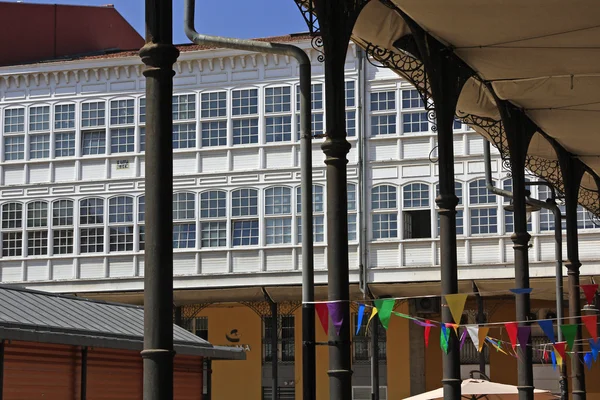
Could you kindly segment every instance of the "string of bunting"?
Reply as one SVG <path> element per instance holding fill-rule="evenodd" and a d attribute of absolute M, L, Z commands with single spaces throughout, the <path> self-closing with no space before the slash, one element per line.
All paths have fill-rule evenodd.
<path fill-rule="evenodd" d="M 597 361 L 600 350 L 600 340 L 598 336 L 598 315 L 580 315 L 581 324 L 561 324 L 560 329 L 565 341 L 556 342 L 554 324 L 558 318 L 523 321 L 514 321 L 479 324 L 465 324 L 459 335 L 461 319 L 469 293 L 444 295 L 445 304 L 449 309 L 454 322 L 448 323 L 417 317 L 394 311 L 398 298 L 373 299 L 371 304 L 358 303 L 357 323 L 355 335 L 359 335 L 366 313 L 370 311 L 365 332 L 366 333 L 372 320 L 377 317 L 383 327 L 387 330 L 392 315 L 407 319 L 424 328 L 424 341 L 427 349 L 432 328 L 440 328 L 440 348 L 447 353 L 452 329 L 459 340 L 459 346 L 461 350 L 468 336 L 478 352 L 482 352 L 485 345 L 490 346 L 500 352 L 521 359 L 526 346 L 531 346 L 534 351 L 542 352 L 542 358 L 545 363 L 551 359 L 554 368 L 560 367 L 568 354 L 573 359 L 575 354 L 574 347 L 576 342 L 589 343 L 590 349 L 577 359 L 589 368 Z M 329 302 L 315 302 L 315 309 L 324 331 L 329 333 L 329 319 L 338 335 L 344 323 L 342 309 L 343 300 Z M 521 322 L 537 323 L 550 342 L 536 346 L 529 344 L 532 330 L 531 325 L 521 326 Z M 592 304 L 599 284 L 579 285 L 585 295 L 588 304 Z M 489 336 L 490 328 L 505 328 L 508 335 L 509 342 Z M 591 338 L 576 340 L 578 325 L 584 325 Z M 514 294 L 531 293 L 532 289 L 509 289 Z M 518 349 L 522 350 L 520 355 Z"/>

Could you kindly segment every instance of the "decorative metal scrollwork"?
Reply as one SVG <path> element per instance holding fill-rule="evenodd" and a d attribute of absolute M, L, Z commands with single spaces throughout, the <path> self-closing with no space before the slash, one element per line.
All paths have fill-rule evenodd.
<path fill-rule="evenodd" d="M 324 62 L 325 58 L 323 47 L 323 38 L 320 36 L 314 36 L 311 41 L 311 47 L 319 53 L 318 57 L 317 55 L 317 60 L 320 62 Z"/>
<path fill-rule="evenodd" d="M 314 8 L 313 0 L 294 0 L 302 15 L 308 27 L 310 35 L 316 35 L 320 33 L 320 29 L 317 17 Z"/>

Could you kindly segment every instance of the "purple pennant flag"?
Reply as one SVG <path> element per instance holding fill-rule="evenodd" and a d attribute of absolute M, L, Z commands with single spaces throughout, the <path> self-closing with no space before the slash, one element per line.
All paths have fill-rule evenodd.
<path fill-rule="evenodd" d="M 343 323 L 343 316 L 341 308 L 341 303 L 337 302 L 333 302 L 331 303 L 327 303 L 327 306 L 331 319 L 336 330 L 336 333 L 338 336 Z"/>
<path fill-rule="evenodd" d="M 529 294 L 532 292 L 532 288 L 514 288 L 509 290 L 515 294 Z"/>
<path fill-rule="evenodd" d="M 540 327 L 553 344 L 556 343 L 555 338 L 554 329 L 552 320 L 539 320 L 538 323 Z"/>
<path fill-rule="evenodd" d="M 531 327 L 529 326 L 524 326 L 522 327 L 518 327 L 518 331 L 517 335 L 519 344 L 522 350 L 524 351 L 528 343 L 531 333 Z"/>
<path fill-rule="evenodd" d="M 463 345 L 464 345 L 467 334 L 467 333 L 466 329 L 464 329 L 461 335 L 460 342 L 459 351 L 462 350 Z"/>
<path fill-rule="evenodd" d="M 419 320 L 415 319 L 413 319 L 413 322 L 418 325 L 422 327 L 435 327 L 436 325 L 434 324 Z"/>

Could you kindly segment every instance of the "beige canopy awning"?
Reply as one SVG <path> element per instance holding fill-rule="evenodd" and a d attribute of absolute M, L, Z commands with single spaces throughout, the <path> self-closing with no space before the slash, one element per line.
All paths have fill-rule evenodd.
<path fill-rule="evenodd" d="M 495 98 L 506 100 L 521 108 L 539 128 L 529 146 L 527 164 L 532 173 L 551 182 L 560 192 L 563 186 L 554 145 L 559 145 L 584 163 L 589 168 L 582 181 L 579 198 L 581 205 L 600 217 L 600 205 L 597 182 L 600 175 L 600 9 L 596 0 L 491 0 L 482 2 L 470 0 L 372 0 L 363 8 L 353 31 L 353 40 L 367 50 L 371 57 L 400 74 L 416 85 L 426 89 L 426 77 L 421 61 L 397 48 L 395 42 L 412 33 L 399 11 L 406 15 L 446 46 L 475 71 L 475 76 L 465 84 L 458 102 L 457 115 L 481 134 L 488 137 L 503 130 Z"/>

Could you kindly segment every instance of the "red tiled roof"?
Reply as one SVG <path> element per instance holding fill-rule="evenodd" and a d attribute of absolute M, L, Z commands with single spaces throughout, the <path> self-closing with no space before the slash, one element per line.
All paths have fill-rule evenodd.
<path fill-rule="evenodd" d="M 77 57 L 70 57 L 64 61 L 102 59 L 121 58 L 138 56 L 139 50 L 132 50 L 128 51 L 121 51 L 110 53 L 92 55 Z M 294 34 L 252 39 L 253 40 L 264 42 L 287 43 L 294 42 L 298 42 L 311 39 L 310 34 L 306 33 L 307 34 Z M 205 50 L 216 49 L 219 47 L 212 46 L 200 45 L 191 43 L 187 44 L 175 45 L 180 52 L 185 52 Z M 48 60 L 48 62 L 55 61 L 59 61 L 57 60 Z"/>

